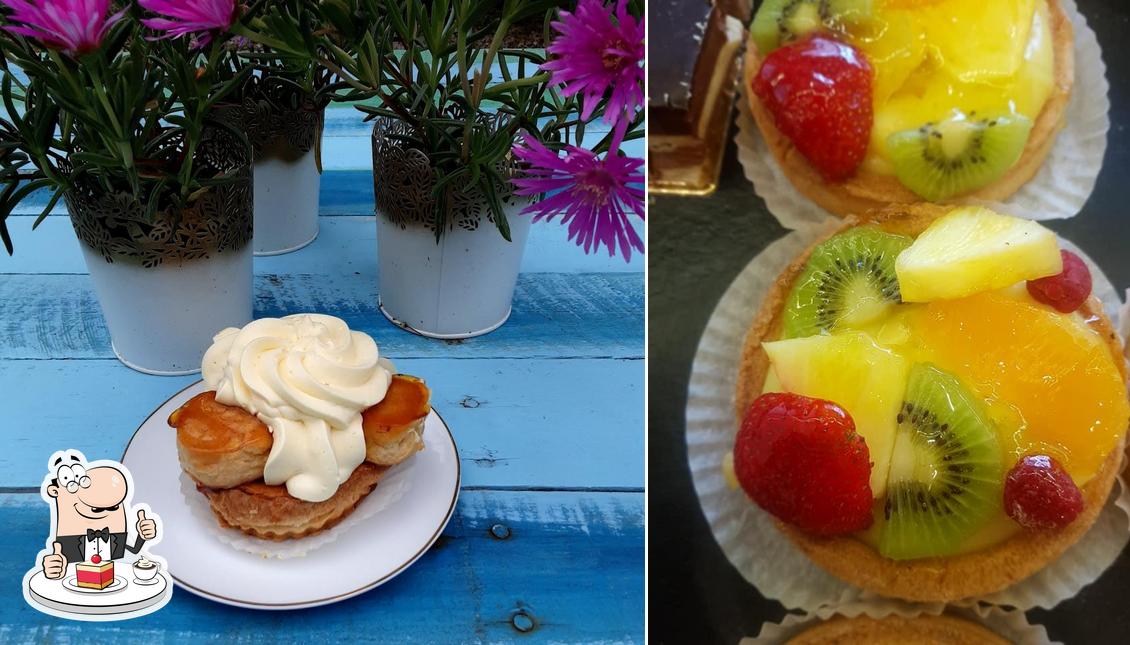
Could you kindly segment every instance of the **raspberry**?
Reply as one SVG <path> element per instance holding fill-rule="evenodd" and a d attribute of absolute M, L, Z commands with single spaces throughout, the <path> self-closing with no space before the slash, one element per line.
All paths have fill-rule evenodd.
<path fill-rule="evenodd" d="M 1058 275 L 1027 281 L 1027 290 L 1033 298 L 1058 310 L 1063 313 L 1075 312 L 1090 296 L 1092 288 L 1092 279 L 1089 269 L 1080 257 L 1068 250 L 1060 250 L 1063 263 L 1063 271 Z"/>
<path fill-rule="evenodd" d="M 1015 522 L 1028 529 L 1040 530 L 1062 528 L 1071 523 L 1083 509 L 1084 503 L 1081 491 L 1059 463 L 1046 455 L 1029 455 L 1022 458 L 1006 475 L 1003 495 L 1005 511 Z"/>
<path fill-rule="evenodd" d="M 739 430 L 734 449 L 735 472 L 743 489 L 757 504 L 779 519 L 812 534 L 827 536 L 864 530 L 872 524 L 872 500 L 869 453 L 865 440 L 855 432 L 855 425 L 849 414 L 835 403 L 793 394 L 771 393 L 760 396 L 750 407 Z"/>
<path fill-rule="evenodd" d="M 869 144 L 872 124 L 872 68 L 862 53 L 852 46 L 818 35 L 777 49 L 767 56 L 753 82 L 753 91 L 773 115 L 777 127 L 828 181 L 840 181 L 854 174 L 864 157 Z"/>

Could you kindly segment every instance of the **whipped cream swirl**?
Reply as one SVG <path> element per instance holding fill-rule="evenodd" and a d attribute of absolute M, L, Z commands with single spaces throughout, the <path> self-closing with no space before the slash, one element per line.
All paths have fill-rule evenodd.
<path fill-rule="evenodd" d="M 289 495 L 312 503 L 328 499 L 364 460 L 366 451 L 361 412 L 384 399 L 391 377 L 391 364 L 381 359 L 375 341 L 365 333 L 350 330 L 344 321 L 328 315 L 299 314 L 277 319 L 257 319 L 241 329 L 228 328 L 218 333 L 204 356 L 202 367 L 204 383 L 216 392 L 217 402 L 240 407 L 257 416 L 273 433 L 273 444 L 264 469 L 264 481 L 270 485 L 286 484 Z"/>

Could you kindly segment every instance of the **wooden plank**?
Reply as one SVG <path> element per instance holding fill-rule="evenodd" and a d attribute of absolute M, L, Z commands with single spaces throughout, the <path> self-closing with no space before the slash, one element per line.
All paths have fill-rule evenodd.
<path fill-rule="evenodd" d="M 274 317 L 303 312 L 327 312 L 345 319 L 352 328 L 368 332 L 393 357 L 603 357 L 638 358 L 643 356 L 643 276 L 639 274 L 524 274 L 519 278 L 511 317 L 501 328 L 485 336 L 461 341 L 436 341 L 404 332 L 386 320 L 377 307 L 377 278 L 361 271 L 346 273 L 282 275 L 256 275 L 254 313 L 256 317 Z M 0 275 L 0 301 L 3 305 L 3 322 L 0 326 L 0 359 L 74 359 L 113 358 L 109 337 L 88 275 Z"/>
<path fill-rule="evenodd" d="M 320 233 L 314 243 L 294 253 L 255 259 L 256 273 L 316 273 L 360 271 L 375 276 L 377 263 L 375 218 L 370 215 L 347 215 L 343 216 L 323 216 L 319 221 Z M 0 274 L 21 273 L 86 273 L 87 269 L 79 250 L 73 229 L 66 217 L 49 217 L 34 232 L 30 231 L 33 217 L 21 216 L 9 219 L 9 226 L 15 240 L 16 253 L 9 257 L 0 250 Z M 533 225 L 521 266 L 521 272 L 591 273 L 610 272 L 643 272 L 644 256 L 635 253 L 629 263 L 619 256 L 609 257 L 605 251 L 589 255 L 568 240 L 567 228 L 556 222 Z"/>
<path fill-rule="evenodd" d="M 125 643 L 142 642 L 309 643 L 374 641 L 383 642 L 496 642 L 530 638 L 538 642 L 643 642 L 643 495 L 615 493 L 539 493 L 464 491 L 455 516 L 435 547 L 408 570 L 384 586 L 342 603 L 295 613 L 280 613 L 232 608 L 199 598 L 177 588 L 170 603 L 156 614 L 122 623 L 76 623 L 42 615 L 25 604 L 14 589 L 42 546 L 49 519 L 47 506 L 35 495 L 6 495 L 0 501 L 10 553 L 0 560 L 0 578 L 10 581 L 7 602 L 0 604 L 0 642 L 73 642 Z M 512 620 L 521 609 L 533 617 L 534 630 L 524 634 L 515 629 Z M 501 523 L 512 531 L 509 540 L 494 539 L 488 530 Z"/>
<path fill-rule="evenodd" d="M 494 359 L 490 360 L 404 359 L 392 354 L 399 370 L 425 377 L 433 391 L 433 405 L 448 423 L 456 439 L 464 465 L 463 482 L 465 486 L 582 487 L 641 488 L 643 484 L 643 360 Z M 39 486 L 43 462 L 56 450 L 75 447 L 92 458 L 119 458 L 133 432 L 155 408 L 198 377 L 157 378 L 136 373 L 113 360 L 0 361 L 0 388 L 5 402 L 0 431 L 8 448 L 0 453 L 0 488 Z"/>
<path fill-rule="evenodd" d="M 374 216 L 348 216 L 321 217 L 319 236 L 311 245 L 297 252 L 280 256 L 258 258 L 255 263 L 256 273 L 322 273 L 340 268 L 376 274 L 377 256 L 376 225 Z M 610 257 L 605 250 L 587 255 L 574 242 L 568 241 L 568 228 L 555 221 L 538 223 L 531 228 L 520 269 L 522 273 L 643 273 L 645 266 L 645 256 L 634 253 L 630 262 L 619 256 Z M 4 271 L 4 262 L 0 259 L 0 271 Z"/>

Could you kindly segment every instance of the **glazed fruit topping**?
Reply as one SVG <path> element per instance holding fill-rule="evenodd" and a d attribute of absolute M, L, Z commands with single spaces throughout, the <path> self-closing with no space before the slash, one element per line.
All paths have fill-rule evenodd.
<path fill-rule="evenodd" d="M 843 327 L 859 327 L 880 318 L 901 301 L 895 269 L 896 258 L 913 242 L 909 237 L 890 234 L 869 226 L 860 226 L 833 236 L 815 248 L 801 276 L 796 280 L 788 298 L 784 312 L 784 334 L 786 338 L 809 336 Z"/>
<path fill-rule="evenodd" d="M 919 196 L 931 201 L 938 201 L 992 184 L 1001 178 L 1021 157 L 1032 127 L 1032 122 L 1022 115 L 1002 114 L 984 116 L 955 112 L 949 118 L 890 135 L 887 141 L 888 152 L 899 180 Z"/>
<path fill-rule="evenodd" d="M 1057 239 L 1050 230 L 1033 221 L 1001 214 L 982 207 L 958 207 L 932 223 L 896 261 L 894 265 L 903 302 L 927 302 L 956 299 L 1017 284 L 1022 281 L 1056 275 L 1063 269 Z"/>
<path fill-rule="evenodd" d="M 750 33 L 761 54 L 766 55 L 784 43 L 791 42 L 818 31 L 828 30 L 841 33 L 871 19 L 871 0 L 763 0 L 750 27 Z"/>
<path fill-rule="evenodd" d="M 1022 458 L 1008 473 L 1005 482 L 1003 499 L 1006 513 L 1019 524 L 1027 529 L 1038 530 L 1058 529 L 1069 525 L 1083 509 L 1084 503 L 1081 492 L 1072 479 L 1057 461 L 1045 455 L 1029 455 Z"/>
<path fill-rule="evenodd" d="M 841 181 L 851 176 L 863 160 L 868 147 L 873 118 L 871 93 L 873 74 L 871 66 L 861 52 L 851 46 L 822 35 L 815 36 L 778 48 L 766 57 L 753 84 L 754 92 L 773 115 L 777 127 L 828 181 Z"/>
<path fill-rule="evenodd" d="M 871 463 L 870 488 L 876 498 L 884 496 L 892 451 L 894 445 L 897 413 L 905 391 L 909 364 L 902 356 L 879 346 L 868 334 L 861 332 L 845 332 L 763 343 L 762 347 L 769 357 L 781 391 L 834 402 L 850 416 L 857 432 L 865 441 Z"/>
<path fill-rule="evenodd" d="M 759 505 L 777 518 L 811 534 L 825 536 L 849 533 L 866 529 L 872 524 L 872 494 L 869 481 L 871 468 L 868 448 L 864 439 L 856 433 L 854 421 L 843 408 L 832 402 L 793 394 L 769 393 L 761 396 L 752 404 L 744 419 L 735 443 L 734 466 L 737 478 L 745 492 Z"/>
<path fill-rule="evenodd" d="M 1063 271 L 1057 275 L 1028 281 L 1027 290 L 1034 299 L 1050 306 L 1063 313 L 1070 313 L 1078 310 L 1091 294 L 1092 288 L 1092 278 L 1089 270 L 1085 263 L 1078 255 L 1066 250 L 1061 250 Z"/>
<path fill-rule="evenodd" d="M 1111 451 L 1116 449 L 1126 429 L 1130 409 L 1125 386 L 1107 338 L 1074 317 L 1064 315 L 1033 301 L 1021 290 L 984 293 L 965 298 L 933 302 L 909 313 L 907 322 L 914 345 L 935 365 L 960 376 L 989 402 L 1011 456 L 1006 465 L 1027 454 L 1054 454 L 1066 471 L 1082 486 L 1096 474 Z"/>
<path fill-rule="evenodd" d="M 890 464 L 879 546 L 879 553 L 894 560 L 949 555 L 955 552 L 997 512 L 1001 491 L 1002 457 L 995 429 L 983 405 L 956 376 L 929 364 L 918 364 L 911 369 L 904 400 L 897 417 L 897 433 Z"/>

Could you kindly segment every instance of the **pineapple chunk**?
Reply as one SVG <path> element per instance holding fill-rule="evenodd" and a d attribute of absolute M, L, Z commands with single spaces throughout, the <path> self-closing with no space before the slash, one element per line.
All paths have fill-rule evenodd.
<path fill-rule="evenodd" d="M 909 362 L 897 353 L 881 348 L 867 334 L 860 332 L 846 332 L 834 335 L 824 335 L 762 343 L 782 387 L 785 391 L 835 402 L 850 414 L 860 435 L 865 439 L 872 464 L 871 488 L 875 498 L 884 496 L 896 429 L 896 418 L 906 387 L 909 368 Z"/>
<path fill-rule="evenodd" d="M 865 24 L 877 33 L 864 35 L 856 38 L 857 46 L 863 51 L 874 70 L 872 96 L 876 107 L 882 106 L 890 96 L 900 89 L 913 72 L 923 64 L 926 56 L 926 44 L 923 27 L 909 11 L 882 11 L 878 19 Z"/>
<path fill-rule="evenodd" d="M 768 369 L 762 390 L 762 394 L 771 393 L 784 392 L 779 379 L 773 366 L 771 364 Z"/>
<path fill-rule="evenodd" d="M 926 41 L 938 49 L 945 68 L 956 78 L 967 83 L 993 83 L 1012 78 L 1023 63 L 1036 8 L 1036 0 L 948 0 L 920 8 L 916 13 L 926 31 Z"/>
<path fill-rule="evenodd" d="M 1055 235 L 1036 222 L 999 214 L 981 207 L 957 208 L 934 222 L 897 258 L 895 268 L 903 302 L 928 302 L 961 298 L 978 293 L 1000 289 L 1019 282 L 1062 273 L 1062 260 Z"/>

